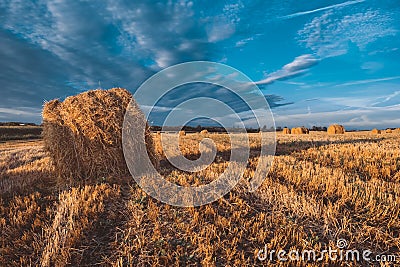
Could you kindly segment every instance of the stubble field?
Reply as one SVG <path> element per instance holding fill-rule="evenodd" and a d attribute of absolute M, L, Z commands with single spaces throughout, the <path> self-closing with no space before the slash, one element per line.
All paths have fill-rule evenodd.
<path fill-rule="evenodd" d="M 338 239 L 346 240 L 348 249 L 370 250 L 375 254 L 391 254 L 400 259 L 400 133 L 395 133 L 375 135 L 369 132 L 349 133 L 342 135 L 330 135 L 320 132 L 312 132 L 308 135 L 289 135 L 277 134 L 277 150 L 272 169 L 260 188 L 255 192 L 247 192 L 244 186 L 256 168 L 259 154 L 260 142 L 258 134 L 250 134 L 251 153 L 244 179 L 228 194 L 216 202 L 196 208 L 178 208 L 161 203 L 148 196 L 135 183 L 131 177 L 99 178 L 97 183 L 71 187 L 60 185 L 55 179 L 50 159 L 45 152 L 41 141 L 0 143 L 0 266 L 226 266 L 278 265 L 283 266 L 368 266 L 366 262 L 344 261 L 332 261 L 326 257 L 318 262 L 297 260 L 293 261 L 261 261 L 256 257 L 260 249 L 298 251 L 314 249 L 318 251 L 335 247 Z M 219 153 L 213 163 L 205 170 L 192 174 L 174 169 L 165 161 L 161 162 L 162 172 L 169 180 L 181 185 L 206 183 L 213 180 L 224 171 L 229 162 L 230 148 L 228 135 L 223 134 L 209 134 L 217 145 Z M 198 134 L 189 134 L 182 136 L 181 150 L 188 159 L 198 158 L 198 143 L 203 137 Z M 159 153 L 161 153 L 159 136 L 154 134 Z M 374 262 L 377 265 L 392 265 L 397 263 Z"/>

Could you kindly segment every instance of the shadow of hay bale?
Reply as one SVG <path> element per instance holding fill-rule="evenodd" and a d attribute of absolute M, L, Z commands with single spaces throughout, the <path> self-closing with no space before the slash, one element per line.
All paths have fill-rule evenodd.
<path fill-rule="evenodd" d="M 109 90 L 93 90 L 69 97 L 62 102 L 54 100 L 45 104 L 43 110 L 43 137 L 45 148 L 49 153 L 54 165 L 56 173 L 62 183 L 76 183 L 97 181 L 110 177 L 130 175 L 124 157 L 122 146 L 122 130 L 125 112 L 133 96 L 126 90 L 121 88 L 114 88 Z M 154 151 L 154 146 L 150 131 L 143 114 L 134 101 L 131 106 L 135 113 L 145 125 L 145 139 L 147 151 L 153 164 L 157 165 L 157 158 Z"/>

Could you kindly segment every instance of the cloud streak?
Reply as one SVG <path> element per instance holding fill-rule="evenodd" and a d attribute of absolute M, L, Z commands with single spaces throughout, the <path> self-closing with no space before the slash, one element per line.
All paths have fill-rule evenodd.
<path fill-rule="evenodd" d="M 312 10 L 311 10 L 290 14 L 279 18 L 284 19 L 288 19 L 311 14 L 323 11 L 332 9 L 339 8 L 360 3 L 365 2 L 365 0 L 357 0 L 353 1 L 349 1 L 338 4 L 328 6 Z"/>
<path fill-rule="evenodd" d="M 304 74 L 307 70 L 317 64 L 318 64 L 319 60 L 309 54 L 305 54 L 297 57 L 291 62 L 285 65 L 279 70 L 268 75 L 265 79 L 255 82 L 255 84 L 260 85 L 267 85 L 279 80 L 284 80 L 296 76 Z"/>
<path fill-rule="evenodd" d="M 391 77 L 388 77 L 376 79 L 368 79 L 355 81 L 349 82 L 344 83 L 336 85 L 335 87 L 350 86 L 364 84 L 376 83 L 381 82 L 393 80 L 400 79 L 400 76 L 395 76 Z"/>

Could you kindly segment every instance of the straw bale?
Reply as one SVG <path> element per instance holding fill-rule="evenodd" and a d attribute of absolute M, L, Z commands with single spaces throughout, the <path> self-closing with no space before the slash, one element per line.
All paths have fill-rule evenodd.
<path fill-rule="evenodd" d="M 328 126 L 327 133 L 330 134 L 343 134 L 345 133 L 345 129 L 344 126 L 336 124 L 335 124 Z"/>
<path fill-rule="evenodd" d="M 120 88 L 115 88 L 108 90 L 92 90 L 66 98 L 62 103 L 58 100 L 53 100 L 45 104 L 42 112 L 43 120 L 43 137 L 45 147 L 49 153 L 59 178 L 73 182 L 97 181 L 112 177 L 124 176 L 129 174 L 122 148 L 122 130 L 125 113 L 128 105 L 132 99 L 132 95 L 127 90 Z M 148 154 L 153 164 L 156 168 L 158 164 L 151 133 L 143 114 L 134 101 L 130 112 L 145 124 L 145 141 Z"/>
<path fill-rule="evenodd" d="M 285 127 L 282 132 L 284 134 L 291 134 L 291 130 L 289 128 Z"/>
<path fill-rule="evenodd" d="M 374 129 L 370 131 L 374 134 L 381 134 L 381 130 L 379 130 L 375 128 Z"/>
<path fill-rule="evenodd" d="M 292 134 L 309 134 L 309 130 L 307 128 L 303 127 L 296 127 L 298 128 L 293 128 L 291 131 Z"/>

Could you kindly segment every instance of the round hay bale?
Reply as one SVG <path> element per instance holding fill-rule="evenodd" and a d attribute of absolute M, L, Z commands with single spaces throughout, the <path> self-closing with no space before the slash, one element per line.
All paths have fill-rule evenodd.
<path fill-rule="evenodd" d="M 182 131 L 179 131 L 179 136 L 186 136 L 186 134 L 184 130 L 180 130 Z"/>
<path fill-rule="evenodd" d="M 283 134 L 291 134 L 291 130 L 289 128 L 285 127 L 282 131 Z"/>
<path fill-rule="evenodd" d="M 307 128 L 303 127 L 299 127 L 295 128 L 292 128 L 291 133 L 294 134 L 309 134 L 309 130 Z"/>
<path fill-rule="evenodd" d="M 392 129 L 386 129 L 385 133 L 392 133 L 393 132 Z"/>
<path fill-rule="evenodd" d="M 208 130 L 205 129 L 201 131 L 200 134 L 203 135 L 207 135 L 209 133 Z"/>
<path fill-rule="evenodd" d="M 375 128 L 371 131 L 373 134 L 381 134 L 381 130 L 379 130 Z"/>
<path fill-rule="evenodd" d="M 43 110 L 43 136 L 44 144 L 52 159 L 56 172 L 63 182 L 67 179 L 72 183 L 88 181 L 98 181 L 105 178 L 129 175 L 129 171 L 125 162 L 122 146 L 122 130 L 125 113 L 128 105 L 132 99 L 132 95 L 127 90 L 120 88 L 115 88 L 108 90 L 94 90 L 85 92 L 75 96 L 68 97 L 62 102 L 54 100 L 45 104 Z M 150 129 L 146 122 L 145 140 L 148 154 L 154 165 L 158 164 Z M 145 121 L 144 115 L 137 105 L 133 103 L 134 114 L 141 120 Z"/>
<path fill-rule="evenodd" d="M 327 133 L 330 134 L 344 134 L 345 132 L 345 128 L 341 125 L 335 124 L 328 126 Z"/>

